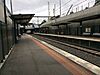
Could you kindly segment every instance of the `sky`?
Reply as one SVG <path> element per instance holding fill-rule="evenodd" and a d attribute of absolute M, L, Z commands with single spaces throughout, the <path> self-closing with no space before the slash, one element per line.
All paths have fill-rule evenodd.
<path fill-rule="evenodd" d="M 48 16 L 48 1 L 50 4 L 50 15 L 53 16 L 54 3 L 55 5 L 56 3 L 55 14 L 58 15 L 59 15 L 60 11 L 59 9 L 60 5 L 59 1 L 60 1 L 60 0 L 16 0 L 12 0 L 13 9 L 13 13 L 16 14 L 34 14 L 38 16 L 39 15 L 43 15 L 41 16 L 45 15 L 43 16 Z M 73 3 L 73 6 L 71 10 L 73 10 L 75 13 L 75 11 L 79 11 L 83 9 L 88 6 L 91 7 L 93 4 L 94 0 L 61 0 L 61 3 L 62 15 L 62 16 L 66 14 L 68 11 L 68 10 Z M 6 0 L 7 2 L 6 3 L 8 8 L 10 9 L 10 0 Z"/>

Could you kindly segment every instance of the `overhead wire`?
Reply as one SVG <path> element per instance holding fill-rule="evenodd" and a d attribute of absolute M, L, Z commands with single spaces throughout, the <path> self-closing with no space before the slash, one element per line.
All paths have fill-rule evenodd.
<path fill-rule="evenodd" d="M 69 1 L 62 5 L 61 7 L 63 7 L 67 4 L 73 0 L 69 0 Z M 59 10 L 60 6 L 56 9 L 56 11 Z"/>
<path fill-rule="evenodd" d="M 74 4 L 72 7 L 72 8 L 77 6 L 89 0 L 85 0 L 78 3 L 77 1 L 77 5 L 76 3 L 75 5 L 76 1 L 72 3 Z M 69 8 L 72 4 L 70 4 L 67 8 L 63 9 L 62 10 L 63 13 L 65 13 Z M 71 0 L 62 5 L 62 7 L 67 6 L 65 5 L 69 3 L 73 0 Z M 58 10 L 57 8 L 56 11 Z"/>

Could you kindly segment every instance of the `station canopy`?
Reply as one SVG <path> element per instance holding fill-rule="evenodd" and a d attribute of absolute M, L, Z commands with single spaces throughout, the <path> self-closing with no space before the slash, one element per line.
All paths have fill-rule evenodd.
<path fill-rule="evenodd" d="M 35 14 L 14 14 L 16 15 L 11 15 L 11 18 L 15 23 L 23 25 L 27 25 L 32 18 L 33 18 Z"/>

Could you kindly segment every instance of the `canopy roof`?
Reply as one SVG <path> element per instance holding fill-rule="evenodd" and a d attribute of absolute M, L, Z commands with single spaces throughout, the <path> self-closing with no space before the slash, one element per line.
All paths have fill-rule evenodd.
<path fill-rule="evenodd" d="M 54 20 L 49 21 L 41 25 L 40 27 L 48 27 L 52 25 L 58 25 L 62 24 L 75 23 L 73 22 L 79 23 L 83 21 L 91 20 L 95 19 L 99 19 L 100 17 L 100 5 L 99 5 L 92 7 L 78 12 L 62 17 L 58 18 Z"/>
<path fill-rule="evenodd" d="M 32 18 L 32 16 L 33 18 L 35 14 L 14 14 L 16 15 L 11 15 L 11 19 L 15 21 L 17 24 L 26 25 L 27 25 Z"/>

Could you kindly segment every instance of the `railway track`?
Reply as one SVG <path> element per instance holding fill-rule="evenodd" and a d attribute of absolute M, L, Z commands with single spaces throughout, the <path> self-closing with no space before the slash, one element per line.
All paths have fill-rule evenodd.
<path fill-rule="evenodd" d="M 33 35 L 31 36 L 35 36 L 33 37 L 37 38 L 48 43 L 61 49 L 68 52 L 81 58 L 87 61 L 100 67 L 100 60 L 99 62 L 100 58 L 100 52 L 89 49 L 80 47 L 78 46 L 73 45 L 61 42 L 62 41 L 59 41 L 49 38 L 43 36 Z"/>

